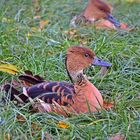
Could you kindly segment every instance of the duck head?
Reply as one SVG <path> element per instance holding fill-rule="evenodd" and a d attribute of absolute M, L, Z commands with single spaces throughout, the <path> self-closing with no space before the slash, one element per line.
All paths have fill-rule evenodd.
<path fill-rule="evenodd" d="M 103 1 L 99 0 L 89 0 L 88 4 L 83 13 L 83 16 L 87 19 L 92 22 L 96 22 L 94 21 L 101 19 L 106 19 L 108 20 L 116 26 L 114 27 L 120 27 L 120 22 L 115 19 L 111 13 L 112 9 L 113 9 L 111 5 Z"/>
<path fill-rule="evenodd" d="M 102 60 L 96 56 L 94 52 L 90 49 L 85 47 L 79 46 L 73 46 L 69 48 L 68 48 L 66 56 L 66 68 L 70 77 L 71 77 L 72 81 L 76 81 L 73 79 L 76 79 L 77 76 L 82 73 L 83 75 L 83 70 L 92 65 L 96 66 L 111 67 L 111 64 L 107 62 Z"/>

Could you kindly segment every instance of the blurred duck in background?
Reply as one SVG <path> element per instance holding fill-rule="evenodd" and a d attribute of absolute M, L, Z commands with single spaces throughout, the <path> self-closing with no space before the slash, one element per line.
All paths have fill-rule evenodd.
<path fill-rule="evenodd" d="M 70 25 L 73 27 L 77 27 L 78 24 L 94 24 L 96 28 L 103 28 L 116 29 L 114 30 L 121 29 L 128 30 L 128 28 L 127 24 L 123 23 L 124 22 L 119 22 L 112 14 L 113 7 L 108 2 L 101 0 L 89 0 L 87 5 L 83 12 L 79 15 L 74 17 L 71 21 Z"/>

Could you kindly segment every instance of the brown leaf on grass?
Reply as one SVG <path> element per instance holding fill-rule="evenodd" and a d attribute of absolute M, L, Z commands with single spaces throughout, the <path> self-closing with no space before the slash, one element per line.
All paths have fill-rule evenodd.
<path fill-rule="evenodd" d="M 49 23 L 49 20 L 42 20 L 44 21 L 40 21 L 39 27 L 41 30 L 45 28 L 44 27 Z"/>
<path fill-rule="evenodd" d="M 78 41 L 80 41 L 78 42 L 82 45 L 87 45 L 87 41 L 88 42 L 86 37 L 85 34 L 81 34 L 76 31 L 78 30 L 71 28 L 73 29 L 67 30 L 69 31 L 64 31 L 64 33 L 68 35 L 72 38 L 73 38 Z"/>
<path fill-rule="evenodd" d="M 42 129 L 40 125 L 40 124 L 33 122 L 31 124 L 32 133 L 31 131 L 33 137 L 37 137 L 39 139 L 37 140 L 41 140 L 41 139 L 40 136 L 41 138 L 40 134 L 36 133 L 39 132 L 41 132 L 41 128 Z"/>
<path fill-rule="evenodd" d="M 57 125 L 59 128 L 63 128 L 66 129 L 70 128 L 70 125 L 63 121 L 59 121 Z"/>
<path fill-rule="evenodd" d="M 3 64 L 0 64 L 0 71 L 6 72 L 10 74 L 14 74 L 13 75 L 17 73 L 18 71 L 17 67 L 16 66 L 11 64 L 5 64 L 7 63 Z"/>
<path fill-rule="evenodd" d="M 77 30 L 73 29 L 71 29 L 67 31 L 64 31 L 65 34 L 71 35 L 75 35 L 77 32 Z"/>
<path fill-rule="evenodd" d="M 111 102 L 105 101 L 103 101 L 103 108 L 107 110 L 113 108 L 114 106 L 115 105 Z"/>
<path fill-rule="evenodd" d="M 38 28 L 36 27 L 32 27 L 31 30 L 32 34 L 33 32 L 37 32 L 38 30 Z"/>
<path fill-rule="evenodd" d="M 11 137 L 10 133 L 6 133 L 6 135 L 4 132 L 4 140 L 12 140 Z"/>
<path fill-rule="evenodd" d="M 31 125 L 32 129 L 35 131 L 40 131 L 42 129 L 41 126 L 37 123 L 33 122 Z"/>
<path fill-rule="evenodd" d="M 19 122 L 25 122 L 26 120 L 23 115 L 18 114 L 16 117 L 16 120 Z"/>
<path fill-rule="evenodd" d="M 116 134 L 114 134 L 110 136 L 108 140 L 124 140 L 125 138 L 124 134 L 118 133 Z"/>
<path fill-rule="evenodd" d="M 35 14 L 39 13 L 41 10 L 41 0 L 32 0 L 33 10 Z"/>

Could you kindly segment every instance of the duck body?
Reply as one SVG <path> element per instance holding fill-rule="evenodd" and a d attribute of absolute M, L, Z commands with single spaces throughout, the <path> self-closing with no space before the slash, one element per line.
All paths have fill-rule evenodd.
<path fill-rule="evenodd" d="M 64 106 L 70 106 L 78 113 L 85 113 L 90 111 L 93 112 L 97 111 L 101 109 L 103 105 L 103 99 L 101 94 L 97 88 L 89 81 L 87 80 L 83 80 L 82 82 L 73 84 L 65 82 L 45 82 L 26 88 L 26 89 L 28 96 L 29 97 L 33 99 L 37 97 L 44 101 L 45 103 L 52 104 L 53 102 L 54 101 L 58 103 L 59 105 Z M 26 97 L 25 96 L 24 100 L 26 103 L 28 100 L 28 98 Z M 25 99 L 25 97 L 26 98 L 26 102 Z"/>
<path fill-rule="evenodd" d="M 96 55 L 89 49 L 84 47 L 76 46 L 72 46 L 74 47 L 70 47 L 67 51 L 66 60 L 66 67 L 68 74 L 72 80 L 72 83 L 64 82 L 46 81 L 40 77 L 38 76 L 33 76 L 31 73 L 19 76 L 19 79 L 25 82 L 32 84 L 32 86 L 28 86 L 23 88 L 26 90 L 21 91 L 21 92 L 16 89 L 17 88 L 9 84 L 5 85 L 5 90 L 7 93 L 11 92 L 11 100 L 15 99 L 19 101 L 22 101 L 22 103 L 26 103 L 32 99 L 38 98 L 40 100 L 50 108 L 46 110 L 48 111 L 46 112 L 56 112 L 56 113 L 65 115 L 65 113 L 59 108 L 63 107 L 66 110 L 70 112 L 82 113 L 86 113 L 90 111 L 93 112 L 97 111 L 101 109 L 103 105 L 103 99 L 101 94 L 97 88 L 87 79 L 86 75 L 83 74 L 83 70 L 88 67 L 92 64 L 99 66 L 105 66 L 110 68 L 111 64 L 96 57 Z M 55 108 L 51 105 L 54 103 L 57 104 Z"/>
<path fill-rule="evenodd" d="M 72 104 L 72 106 L 77 113 L 81 113 L 94 112 L 99 111 L 103 106 L 103 99 L 101 93 L 99 91 L 90 81 L 87 80 L 83 82 L 82 85 L 78 85 L 76 84 L 75 86 L 76 94 L 74 94 L 74 101 L 77 105 L 78 106 L 73 106 Z"/>

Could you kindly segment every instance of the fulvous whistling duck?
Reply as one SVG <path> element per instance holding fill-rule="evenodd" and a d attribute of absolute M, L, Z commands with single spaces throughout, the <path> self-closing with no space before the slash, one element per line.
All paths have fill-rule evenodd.
<path fill-rule="evenodd" d="M 92 50 L 88 48 L 79 46 L 73 46 L 68 48 L 66 55 L 66 62 L 65 60 L 66 67 L 68 74 L 72 81 L 72 83 L 64 82 L 45 81 L 45 80 L 38 76 L 32 76 L 32 73 L 28 72 L 24 75 L 19 76 L 19 79 L 33 84 L 34 85 L 28 87 L 24 87 L 23 92 L 18 91 L 18 90 L 11 85 L 10 84 L 6 84 L 4 88 L 6 92 L 12 93 L 10 99 L 12 100 L 16 99 L 17 100 L 25 103 L 29 101 L 29 99 L 33 99 L 37 98 L 41 101 L 43 101 L 43 105 L 44 105 L 46 109 L 45 111 L 48 112 L 55 112 L 61 114 L 66 115 L 66 111 L 80 113 L 86 113 L 90 111 L 93 112 L 100 110 L 103 106 L 103 99 L 101 94 L 99 90 L 87 79 L 86 75 L 84 75 L 83 70 L 92 65 L 97 66 L 111 67 L 111 64 L 98 58 Z M 63 110 L 59 108 L 61 108 L 62 106 Z"/>

